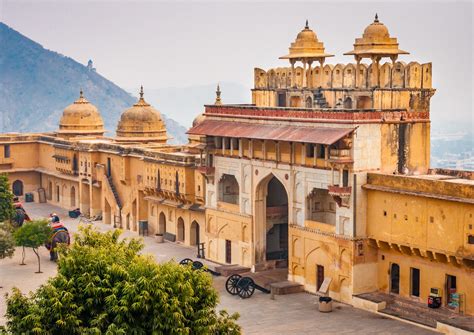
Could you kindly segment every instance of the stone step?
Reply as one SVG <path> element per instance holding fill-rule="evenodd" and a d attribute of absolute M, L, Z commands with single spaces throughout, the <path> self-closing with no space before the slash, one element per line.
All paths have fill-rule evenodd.
<path fill-rule="evenodd" d="M 380 311 L 382 313 L 394 316 L 410 321 L 424 325 L 429 327 L 436 328 L 437 321 L 434 318 L 428 317 L 422 314 L 417 314 L 412 311 L 400 308 L 390 306 Z"/>
<path fill-rule="evenodd" d="M 275 295 L 283 295 L 297 293 L 304 292 L 304 286 L 301 284 L 295 282 L 289 281 L 282 281 L 280 282 L 276 282 L 269 285 L 271 290 L 273 291 Z"/>
<path fill-rule="evenodd" d="M 224 265 L 220 266 L 216 266 L 214 271 L 221 273 L 221 275 L 226 277 L 230 276 L 234 274 L 240 274 L 245 273 L 250 271 L 250 268 L 238 265 Z"/>
<path fill-rule="evenodd" d="M 442 307 L 438 309 L 432 309 L 421 303 L 417 302 L 408 301 L 401 299 L 395 299 L 390 303 L 390 307 L 391 306 L 403 309 L 409 310 L 414 313 L 418 314 L 423 313 L 428 313 L 434 317 L 439 317 L 446 318 L 451 316 L 456 318 L 456 314 L 447 309 Z"/>

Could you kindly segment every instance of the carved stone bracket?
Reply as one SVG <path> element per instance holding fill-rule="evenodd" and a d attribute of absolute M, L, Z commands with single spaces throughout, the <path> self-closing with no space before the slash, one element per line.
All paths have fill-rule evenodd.
<path fill-rule="evenodd" d="M 331 195 L 339 207 L 349 207 L 350 205 L 350 199 L 352 188 L 353 187 L 343 187 L 337 186 L 333 185 L 335 186 L 328 186 L 329 195 Z"/>

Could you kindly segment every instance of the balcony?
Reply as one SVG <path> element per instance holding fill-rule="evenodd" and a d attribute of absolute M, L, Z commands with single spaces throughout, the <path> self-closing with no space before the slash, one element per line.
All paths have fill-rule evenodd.
<path fill-rule="evenodd" d="M 330 149 L 329 158 L 330 161 L 336 163 L 352 163 L 353 161 L 351 155 L 351 150 L 349 149 Z"/>
<path fill-rule="evenodd" d="M 215 173 L 215 167 L 204 166 L 200 166 L 199 168 L 198 166 L 198 172 L 199 172 L 205 176 L 208 177 L 213 177 Z"/>
<path fill-rule="evenodd" d="M 329 195 L 331 195 L 339 207 L 349 207 L 349 202 L 352 190 L 352 187 L 348 186 L 347 187 L 335 185 L 331 185 L 333 186 L 328 186 Z"/>

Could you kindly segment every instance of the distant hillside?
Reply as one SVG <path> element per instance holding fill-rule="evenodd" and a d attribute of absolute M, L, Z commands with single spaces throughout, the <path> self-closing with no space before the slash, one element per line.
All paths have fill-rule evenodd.
<path fill-rule="evenodd" d="M 68 105 L 78 98 L 78 93 L 81 87 L 87 99 L 99 108 L 104 120 L 105 126 L 108 131 L 107 135 L 114 136 L 116 126 L 122 112 L 136 102 L 136 98 L 96 72 L 70 58 L 44 48 L 40 45 L 0 22 L 0 132 L 35 132 L 56 130 L 63 110 Z M 186 129 L 175 121 L 168 118 L 164 115 L 168 131 L 176 143 L 183 143 L 187 142 L 185 133 Z"/>

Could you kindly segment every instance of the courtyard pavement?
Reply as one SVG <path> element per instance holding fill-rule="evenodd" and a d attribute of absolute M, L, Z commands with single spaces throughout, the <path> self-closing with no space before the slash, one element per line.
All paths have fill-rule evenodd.
<path fill-rule="evenodd" d="M 301 293 L 289 295 L 275 296 L 275 300 L 271 300 L 269 295 L 255 291 L 254 295 L 249 299 L 244 300 L 234 296 L 230 296 L 224 289 L 226 277 L 214 277 L 214 285 L 220 294 L 220 300 L 219 309 L 225 309 L 230 313 L 237 312 L 241 315 L 238 322 L 242 327 L 244 334 L 405 334 L 436 334 L 436 332 L 354 308 L 346 304 L 335 303 L 333 313 L 319 313 L 315 303 L 316 297 L 307 293 Z M 13 258 L 0 260 L 0 292 L 0 326 L 6 323 L 4 315 L 6 311 L 5 294 L 11 291 L 12 287 L 18 287 L 22 292 L 26 293 L 37 288 L 56 273 L 56 263 L 49 261 L 49 255 L 46 248 L 40 248 L 42 274 L 36 274 L 37 268 L 37 262 L 36 257 L 30 249 L 26 251 L 26 265 L 20 266 L 22 249 L 18 248 Z M 144 253 L 153 254 L 158 262 L 174 259 L 178 261 L 184 258 L 196 259 L 196 249 L 169 242 L 157 244 L 152 237 L 144 237 L 145 248 Z M 25 203 L 24 206 L 31 217 L 36 218 L 46 217 L 52 212 L 58 213 L 65 224 L 71 232 L 76 232 L 80 220 L 67 217 L 67 211 L 48 204 Z M 102 231 L 111 230 L 113 227 L 95 221 L 94 225 Z M 123 237 L 137 237 L 136 233 L 124 230 Z M 217 264 L 207 261 L 203 261 L 212 268 Z"/>

